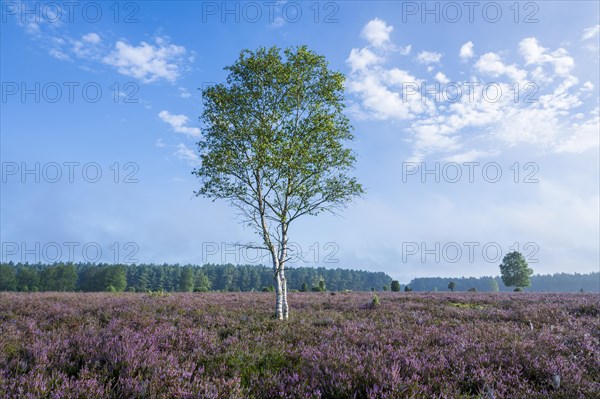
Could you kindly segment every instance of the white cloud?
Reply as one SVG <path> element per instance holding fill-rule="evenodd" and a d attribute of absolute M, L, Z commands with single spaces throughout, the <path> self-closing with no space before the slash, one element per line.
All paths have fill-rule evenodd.
<path fill-rule="evenodd" d="M 570 135 L 557 143 L 555 150 L 558 153 L 581 153 L 600 146 L 600 140 L 599 136 L 600 128 L 600 117 L 596 116 L 581 124 L 573 124 Z"/>
<path fill-rule="evenodd" d="M 388 42 L 385 49 L 370 47 L 352 50 L 347 61 L 352 70 L 348 77 L 347 88 L 352 97 L 352 114 L 358 118 L 402 121 L 412 147 L 412 160 L 417 161 L 435 155 L 440 159 L 464 162 L 499 155 L 504 150 L 518 146 L 541 153 L 570 152 L 582 152 L 598 146 L 598 114 L 584 115 L 581 108 L 586 106 L 582 96 L 596 102 L 598 98 L 592 96 L 593 84 L 587 81 L 580 86 L 577 78 L 570 73 L 574 66 L 574 60 L 564 49 L 550 50 L 541 46 L 535 38 L 527 38 L 516 44 L 522 57 L 519 63 L 505 62 L 500 54 L 511 54 L 505 50 L 487 53 L 475 58 L 472 42 L 464 43 L 460 53 L 462 59 L 473 63 L 474 75 L 455 83 L 463 89 L 457 100 L 454 91 L 443 93 L 453 98 L 453 102 L 432 95 L 433 82 L 417 77 L 406 64 L 401 68 L 389 64 L 393 53 L 386 50 L 394 47 L 394 43 Z M 447 84 L 450 80 L 438 64 L 442 55 L 438 53 L 420 52 L 414 62 L 427 64 L 427 70 L 438 83 Z M 411 95 L 407 96 L 407 84 L 411 85 Z M 493 83 L 498 91 L 489 88 L 488 83 Z M 534 86 L 525 86 L 529 80 L 535 82 Z M 515 83 L 519 84 L 519 90 L 515 92 Z M 468 88 L 466 84 L 476 84 Z M 425 85 L 425 93 L 420 85 Z"/>
<path fill-rule="evenodd" d="M 187 98 L 191 97 L 191 95 L 188 90 L 184 87 L 178 87 L 179 95 L 182 98 Z"/>
<path fill-rule="evenodd" d="M 404 47 L 401 47 L 398 49 L 400 54 L 402 55 L 406 55 L 410 54 L 410 53 L 412 49 L 412 45 L 408 45 Z"/>
<path fill-rule="evenodd" d="M 69 56 L 60 50 L 53 48 L 49 50 L 49 54 L 53 57 L 63 61 L 70 61 L 71 59 Z"/>
<path fill-rule="evenodd" d="M 435 79 L 442 84 L 446 84 L 450 82 L 450 81 L 446 76 L 445 74 L 441 72 L 437 72 L 435 76 Z"/>
<path fill-rule="evenodd" d="M 83 41 L 94 44 L 97 44 L 101 42 L 101 40 L 100 36 L 96 33 L 92 33 L 94 32 L 84 35 L 82 38 Z"/>
<path fill-rule="evenodd" d="M 444 161 L 449 162 L 454 162 L 458 163 L 471 162 L 477 159 L 483 158 L 487 158 L 498 155 L 500 153 L 497 151 L 488 151 L 470 150 L 465 152 L 452 155 L 443 159 Z"/>
<path fill-rule="evenodd" d="M 393 30 L 393 26 L 387 25 L 385 21 L 375 18 L 367 23 L 364 27 L 361 33 L 361 37 L 367 40 L 372 46 L 377 47 L 382 47 L 389 43 L 390 39 L 390 35 Z"/>
<path fill-rule="evenodd" d="M 162 79 L 173 82 L 180 76 L 180 63 L 182 58 L 186 53 L 186 47 L 170 44 L 163 38 L 155 38 L 156 46 L 142 41 L 139 46 L 131 45 L 123 41 L 117 41 L 113 51 L 101 60 L 106 64 L 116 67 L 119 73 L 139 79 L 145 82 L 151 82 Z"/>
<path fill-rule="evenodd" d="M 473 47 L 474 47 L 473 42 L 469 41 L 461 46 L 460 51 L 460 57 L 464 60 L 470 59 L 474 56 Z"/>
<path fill-rule="evenodd" d="M 434 52 L 423 51 L 417 55 L 417 61 L 424 64 L 439 63 L 441 59 L 442 55 L 442 54 Z"/>
<path fill-rule="evenodd" d="M 159 138 L 159 140 L 158 138 L 155 144 L 156 147 L 162 148 L 166 147 L 166 144 L 162 141 L 163 140 Z"/>
<path fill-rule="evenodd" d="M 98 60 L 98 61 L 102 58 L 102 54 L 104 50 L 101 44 L 101 40 L 99 35 L 95 33 L 90 33 L 81 37 L 81 40 L 76 40 L 69 38 L 67 41 L 71 44 L 71 48 L 67 50 L 79 58 L 89 60 Z"/>
<path fill-rule="evenodd" d="M 573 58 L 569 56 L 567 50 L 560 48 L 552 52 L 548 52 L 546 48 L 542 47 L 534 37 L 530 37 L 522 40 L 519 44 L 519 49 L 526 61 L 526 65 L 541 65 L 548 63 L 553 65 L 555 73 L 560 76 L 567 76 L 573 68 L 575 66 Z"/>
<path fill-rule="evenodd" d="M 478 61 L 475 64 L 475 68 L 480 72 L 494 77 L 507 76 L 517 82 L 525 79 L 527 72 L 516 67 L 516 65 L 505 65 L 497 54 L 490 52 L 480 57 Z"/>
<path fill-rule="evenodd" d="M 587 40 L 592 39 L 600 34 L 600 24 L 589 27 L 587 28 L 583 31 L 583 33 L 581 39 L 583 41 Z"/>
<path fill-rule="evenodd" d="M 400 87 L 404 84 L 413 83 L 419 83 L 420 81 L 415 77 L 408 72 L 397 68 L 393 68 L 385 72 L 384 70 L 383 77 L 388 84 L 393 85 Z"/>
<path fill-rule="evenodd" d="M 373 64 L 377 63 L 379 59 L 372 51 L 366 48 L 361 49 L 352 49 L 347 61 L 350 65 L 353 71 L 362 70 Z"/>
<path fill-rule="evenodd" d="M 177 148 L 175 155 L 180 159 L 184 160 L 191 166 L 200 166 L 201 162 L 199 157 L 197 153 L 189 148 L 185 144 L 180 143 Z"/>
<path fill-rule="evenodd" d="M 381 55 L 375 54 L 374 50 L 365 47 L 361 49 L 352 49 L 347 61 L 352 70 L 347 82 L 347 90 L 360 98 L 360 105 L 369 113 L 358 109 L 356 103 L 352 109 L 353 116 L 362 117 L 371 117 L 377 119 L 390 119 L 403 120 L 413 118 L 415 114 L 426 112 L 427 108 L 431 106 L 430 101 L 423 101 L 417 89 L 415 95 L 403 96 L 403 84 L 415 84 L 420 81 L 408 72 L 397 68 L 386 69 L 383 65 L 387 52 L 384 51 Z"/>
<path fill-rule="evenodd" d="M 186 126 L 189 122 L 189 118 L 186 116 L 181 114 L 179 115 L 172 114 L 165 110 L 162 110 L 158 115 L 162 121 L 169 124 L 175 132 L 185 134 L 194 137 L 198 137 L 202 134 L 199 128 Z"/>
<path fill-rule="evenodd" d="M 582 89 L 582 90 L 586 91 L 590 91 L 593 90 L 594 86 L 590 81 L 587 81 L 583 84 Z"/>
<path fill-rule="evenodd" d="M 146 83 L 162 79 L 173 82 L 180 76 L 182 70 L 194 60 L 195 52 L 188 53 L 184 46 L 170 44 L 167 38 L 158 36 L 154 38 L 154 43 L 148 43 L 143 41 L 137 46 L 128 43 L 124 40 L 117 40 L 113 47 L 96 32 L 90 32 L 78 37 L 74 37 L 61 28 L 62 24 L 59 17 L 57 23 L 50 23 L 44 18 L 21 22 L 19 19 L 17 23 L 53 57 L 60 60 L 73 62 L 77 60 L 79 68 L 86 70 L 93 70 L 92 62 L 96 62 L 115 67 L 119 73 L 137 78 Z M 53 12 L 48 8 L 48 13 Z"/>

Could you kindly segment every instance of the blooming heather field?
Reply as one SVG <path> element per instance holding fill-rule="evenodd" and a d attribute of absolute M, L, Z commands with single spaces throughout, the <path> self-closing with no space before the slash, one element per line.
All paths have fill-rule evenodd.
<path fill-rule="evenodd" d="M 430 294 L 380 293 L 380 305 L 372 306 L 372 293 L 291 293 L 292 319 L 284 324 L 269 318 L 274 297 L 268 293 L 225 293 L 175 294 L 163 297 L 144 294 L 90 294 L 68 293 L 18 294 L 0 294 L 0 397 L 5 398 L 450 398 L 600 398 L 600 315 L 599 296 L 588 294 Z"/>

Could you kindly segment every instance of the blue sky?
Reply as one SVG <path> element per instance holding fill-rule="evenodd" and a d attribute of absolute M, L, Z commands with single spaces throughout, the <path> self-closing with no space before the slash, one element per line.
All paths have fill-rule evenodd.
<path fill-rule="evenodd" d="M 233 63 L 242 49 L 276 45 L 282 47 L 305 44 L 328 59 L 331 67 L 347 75 L 347 113 L 356 129 L 357 177 L 367 187 L 367 195 L 351 204 L 341 217 L 325 215 L 300 221 L 289 234 L 306 259 L 292 264 L 381 270 L 405 282 L 416 276 L 474 276 L 498 274 L 499 257 L 512 249 L 521 250 L 537 273 L 599 271 L 599 5 L 594 1 L 502 2 L 401 2 L 384 1 L 304 2 L 204 2 L 196 1 L 80 2 L 71 8 L 64 3 L 2 1 L 1 36 L 1 222 L 2 260 L 85 260 L 190 263 L 218 262 L 246 263 L 258 259 L 254 254 L 231 246 L 259 239 L 241 225 L 227 204 L 193 197 L 198 184 L 190 172 L 199 163 L 194 143 L 200 138 L 201 87 L 226 79 L 224 67 Z"/>

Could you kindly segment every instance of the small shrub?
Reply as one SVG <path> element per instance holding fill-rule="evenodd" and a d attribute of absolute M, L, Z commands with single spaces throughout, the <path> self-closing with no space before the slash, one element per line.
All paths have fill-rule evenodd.
<path fill-rule="evenodd" d="M 160 297 L 169 297 L 170 295 L 170 293 L 166 292 L 163 290 L 159 290 L 157 291 L 148 291 L 148 295 L 151 297 L 155 298 Z"/>
<path fill-rule="evenodd" d="M 596 317 L 600 316 L 600 306 L 597 304 L 581 304 L 570 311 L 570 313 L 571 313 L 577 316 L 589 316 Z"/>
<path fill-rule="evenodd" d="M 371 303 L 372 307 L 376 307 L 380 305 L 380 299 L 378 295 L 376 294 L 374 294 L 372 298 L 372 302 Z"/>

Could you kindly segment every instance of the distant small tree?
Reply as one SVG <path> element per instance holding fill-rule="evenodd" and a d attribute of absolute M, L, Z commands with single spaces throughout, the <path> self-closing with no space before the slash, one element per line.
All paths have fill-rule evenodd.
<path fill-rule="evenodd" d="M 325 282 L 323 278 L 321 278 L 319 282 L 319 289 L 321 292 L 325 292 L 326 291 L 326 287 Z"/>
<path fill-rule="evenodd" d="M 474 287 L 470 288 L 469 287 L 468 292 L 477 292 L 477 289 Z"/>
<path fill-rule="evenodd" d="M 500 266 L 501 275 L 503 283 L 508 287 L 513 286 L 519 288 L 527 287 L 530 286 L 530 278 L 533 273 L 533 271 L 528 265 L 522 254 L 516 251 L 513 251 L 504 256 L 502 263 Z"/>
<path fill-rule="evenodd" d="M 301 287 L 301 291 L 300 289 L 301 292 L 305 292 L 309 291 L 309 288 L 307 283 L 305 282 L 304 281 Z"/>
<path fill-rule="evenodd" d="M 383 291 L 387 291 L 388 290 L 388 286 L 387 285 L 383 285 Z"/>
<path fill-rule="evenodd" d="M 407 285 L 406 285 L 404 290 L 405 292 L 409 292 L 413 291 L 413 289 Z"/>
<path fill-rule="evenodd" d="M 491 278 L 489 284 L 489 288 L 491 292 L 499 292 L 499 285 L 495 278 Z"/>
<path fill-rule="evenodd" d="M 454 281 L 452 281 L 448 283 L 448 290 L 449 288 L 451 292 L 453 292 L 455 288 L 455 284 L 456 285 Z"/>
<path fill-rule="evenodd" d="M 372 298 L 371 307 L 374 308 L 379 306 L 380 304 L 380 299 L 378 295 L 376 294 L 374 294 Z"/>
<path fill-rule="evenodd" d="M 400 290 L 400 283 L 398 281 L 394 280 L 391 284 L 391 291 L 394 292 L 399 292 Z"/>
<path fill-rule="evenodd" d="M 264 287 L 263 286 L 262 292 L 274 292 L 275 290 L 274 286 L 272 285 Z"/>

